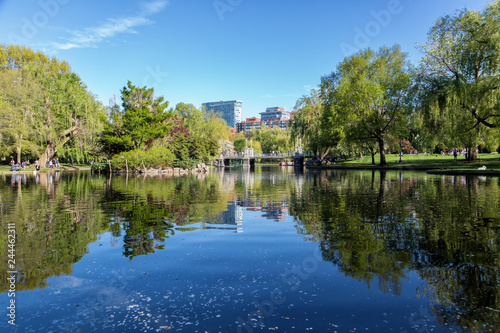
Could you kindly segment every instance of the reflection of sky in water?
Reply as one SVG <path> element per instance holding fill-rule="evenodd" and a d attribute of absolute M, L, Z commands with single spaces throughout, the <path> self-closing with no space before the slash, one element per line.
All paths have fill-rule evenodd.
<path fill-rule="evenodd" d="M 421 274 L 443 267 L 426 266 L 429 261 L 446 263 L 441 253 L 425 253 L 421 237 L 432 215 L 422 209 L 418 202 L 426 191 L 443 191 L 445 185 L 459 192 L 471 184 L 461 178 L 417 176 L 405 177 L 389 175 L 384 183 L 372 182 L 371 173 L 360 173 L 350 178 L 344 174 L 298 174 L 260 170 L 253 173 L 228 173 L 221 175 L 219 191 L 230 191 L 225 210 L 202 222 L 187 223 L 191 217 L 186 215 L 179 224 L 163 218 L 168 237 L 162 241 L 157 236 L 157 230 L 148 230 L 136 243 L 146 243 L 151 251 L 130 257 L 124 257 L 126 226 L 130 227 L 130 217 L 112 212 L 109 217 L 112 229 L 99 235 L 98 240 L 89 244 L 85 255 L 72 265 L 72 273 L 48 278 L 46 288 L 17 292 L 17 326 L 7 326 L 6 320 L 0 321 L 1 331 L 26 332 L 159 332 L 167 331 L 200 332 L 308 331 L 331 332 L 367 331 L 372 332 L 450 332 L 461 328 L 451 324 L 437 323 L 436 309 L 424 294 L 428 287 Z M 23 185 L 27 195 L 40 183 L 57 201 L 63 189 L 60 185 L 71 180 L 54 174 L 51 179 L 13 177 L 7 181 L 11 188 L 0 188 L 2 195 Z M 348 266 L 366 258 L 357 257 L 370 244 L 377 247 L 367 272 L 371 274 L 371 278 L 357 277 L 359 266 Z M 104 180 L 93 188 L 97 197 L 114 185 L 113 191 L 123 185 Z M 341 220 L 378 203 L 384 208 L 379 211 L 367 211 L 349 223 Z M 390 192 L 395 189 L 413 197 L 421 191 L 420 197 L 401 201 Z M 401 271 L 383 272 L 382 258 Z M 364 187 L 357 195 L 351 185 L 355 178 Z M 498 215 L 493 217 L 483 216 L 481 222 L 493 224 L 498 222 Z M 9 299 L 5 293 L 0 295 L 0 307 L 5 308 Z M 130 193 L 120 196 L 114 191 L 111 196 L 130 201 Z M 476 186 L 492 186 L 491 181 L 479 180 Z M 488 197 L 498 205 L 498 191 Z M 342 208 L 331 203 L 337 201 L 350 204 Z M 482 201 L 484 195 L 479 187 L 475 194 Z M 114 210 L 119 206 L 106 203 L 103 207 Z M 492 322 L 498 309 L 491 307 Z M 425 198 L 443 196 L 430 192 Z M 436 202 L 428 211 L 446 203 Z M 406 254 L 415 254 L 415 258 L 405 258 Z M 134 197 L 141 206 L 145 203 Z M 135 184 L 128 178 L 128 186 Z"/>

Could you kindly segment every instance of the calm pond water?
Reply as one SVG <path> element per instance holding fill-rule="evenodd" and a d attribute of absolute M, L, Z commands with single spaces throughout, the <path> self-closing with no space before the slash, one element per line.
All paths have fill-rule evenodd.
<path fill-rule="evenodd" d="M 0 290 L 0 332 L 251 332 L 264 331 L 293 332 L 498 332 L 500 325 L 500 178 L 432 176 L 417 172 L 327 171 L 295 171 L 290 167 L 258 167 L 254 170 L 214 171 L 208 175 L 179 177 L 101 176 L 84 173 L 52 173 L 0 176 L 0 245 L 2 250 Z M 9 324 L 8 308 L 15 299 L 15 326 Z M 9 271 L 15 271 L 15 297 L 10 294 Z M 9 248 L 9 229 L 16 232 L 15 243 Z M 15 254 L 15 267 L 9 267 L 9 254 Z"/>

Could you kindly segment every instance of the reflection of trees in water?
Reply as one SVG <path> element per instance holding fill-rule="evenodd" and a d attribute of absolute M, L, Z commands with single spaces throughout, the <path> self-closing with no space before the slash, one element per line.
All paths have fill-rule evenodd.
<path fill-rule="evenodd" d="M 433 311 L 438 314 L 441 322 L 466 327 L 471 330 L 485 331 L 489 329 L 495 330 L 500 318 L 498 310 L 500 306 L 500 270 L 498 263 L 500 259 L 498 234 L 500 229 L 499 206 L 500 208 L 499 181 L 495 178 L 487 179 L 485 182 L 476 177 L 472 178 L 445 177 L 435 181 L 433 188 L 428 188 L 426 194 L 417 205 L 421 218 L 425 221 L 421 252 L 427 254 L 428 262 L 418 263 L 418 273 L 427 283 L 425 288 L 419 291 L 433 301 Z M 440 209 L 433 202 L 435 198 L 443 198 Z"/>
<path fill-rule="evenodd" d="M 439 322 L 475 330 L 494 327 L 498 322 L 500 305 L 499 230 L 500 186 L 497 178 L 485 179 L 458 177 L 438 177 L 416 174 L 329 171 L 308 173 L 301 195 L 290 201 L 294 204 L 291 210 L 296 216 L 298 230 L 320 244 L 324 259 L 334 262 L 344 274 L 369 284 L 377 278 L 380 291 L 400 294 L 401 280 L 410 269 L 416 271 L 427 284 L 418 294 L 430 298 Z"/>
<path fill-rule="evenodd" d="M 214 220 L 219 214 L 227 209 L 227 204 L 232 194 L 232 187 L 221 186 L 220 178 L 212 175 L 203 176 L 195 175 L 188 175 L 181 177 L 127 177 L 113 176 L 102 198 L 102 205 L 113 222 L 112 230 L 114 237 L 124 235 L 124 255 L 132 258 L 136 256 L 153 252 L 158 249 L 163 249 L 165 240 L 178 232 L 198 229 L 188 226 L 197 223 L 203 223 Z"/>
<path fill-rule="evenodd" d="M 94 193 L 97 182 L 92 183 L 87 176 L 80 174 L 68 174 L 62 181 L 59 174 L 53 172 L 34 175 L 13 175 L 25 178 L 19 182 L 14 178 L 14 187 L 11 181 L 14 176 L 4 176 L 0 186 L 0 217 L 2 231 L 0 237 L 3 258 L 7 258 L 7 223 L 16 222 L 16 235 L 15 252 L 16 268 L 19 272 L 19 279 L 16 285 L 18 291 L 45 287 L 47 278 L 55 275 L 68 274 L 72 273 L 72 265 L 80 260 L 87 251 L 87 245 L 96 240 L 98 235 L 106 230 L 106 224 Z M 0 292 L 7 291 L 6 274 L 2 274 L 0 278 Z M 7 271 L 7 260 L 1 260 L 0 268 L 3 272 Z M 9 177 L 12 186 L 4 186 L 9 183 Z"/>

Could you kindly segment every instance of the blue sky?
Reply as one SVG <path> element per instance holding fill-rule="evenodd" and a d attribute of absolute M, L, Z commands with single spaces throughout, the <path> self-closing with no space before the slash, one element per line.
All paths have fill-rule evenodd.
<path fill-rule="evenodd" d="M 425 42 L 428 31 L 438 17 L 449 14 L 460 8 L 481 9 L 492 1 L 480 0 L 370 0 L 347 1 L 321 0 L 311 1 L 267 0 L 149 0 L 144 1 L 90 0 L 83 1 L 71 0 L 0 0 L 0 43 L 25 45 L 66 61 L 106 106 L 115 94 L 119 102 L 121 88 L 130 80 L 134 85 L 154 87 L 157 95 L 163 95 L 173 108 L 178 102 L 191 103 L 198 107 L 204 102 L 238 99 L 243 101 L 243 118 L 257 116 L 268 107 L 279 106 L 292 111 L 297 99 L 319 84 L 321 76 L 329 73 L 351 52 L 367 47 L 376 48 L 397 43 L 409 54 L 413 63 L 417 63 L 420 56 L 414 44 Z"/>

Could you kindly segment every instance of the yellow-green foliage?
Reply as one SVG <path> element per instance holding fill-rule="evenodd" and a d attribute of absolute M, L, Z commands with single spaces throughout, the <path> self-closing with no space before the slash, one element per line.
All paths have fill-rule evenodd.
<path fill-rule="evenodd" d="M 130 151 L 115 155 L 111 162 L 113 169 L 125 169 L 127 163 L 129 169 L 155 168 L 167 166 L 171 166 L 173 164 L 175 157 L 173 153 L 168 148 L 162 147 L 155 148 L 151 148 L 149 151 L 144 151 L 140 149 Z"/>

